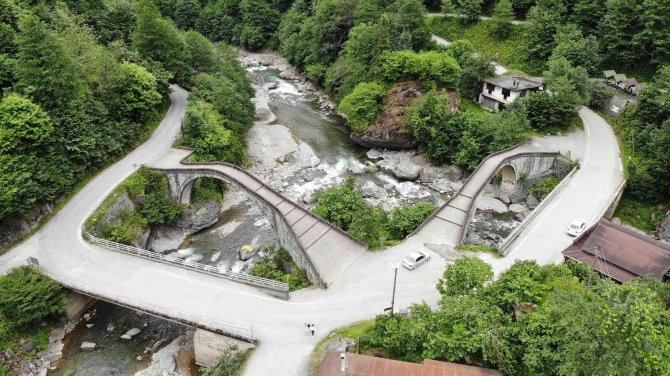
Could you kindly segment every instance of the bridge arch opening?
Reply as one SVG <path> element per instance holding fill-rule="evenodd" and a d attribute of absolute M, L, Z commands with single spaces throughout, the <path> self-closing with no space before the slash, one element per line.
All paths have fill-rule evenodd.
<path fill-rule="evenodd" d="M 501 178 L 500 183 L 500 188 L 509 191 L 513 190 L 517 182 L 517 175 L 516 170 L 513 165 L 507 164 L 500 169 L 499 172 Z"/>
<path fill-rule="evenodd" d="M 196 177 L 198 176 L 190 178 L 182 184 L 176 201 L 181 204 L 189 205 L 197 201 L 203 201 L 212 200 L 223 201 L 224 194 L 228 188 L 227 182 L 223 180 L 211 177 Z"/>

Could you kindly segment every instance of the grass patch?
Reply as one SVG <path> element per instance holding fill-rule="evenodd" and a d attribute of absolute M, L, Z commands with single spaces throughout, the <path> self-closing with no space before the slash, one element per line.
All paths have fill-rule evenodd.
<path fill-rule="evenodd" d="M 655 232 L 662 221 L 668 209 L 668 205 L 656 205 L 638 201 L 624 194 L 622 199 L 616 209 L 614 216 L 620 219 L 624 223 L 649 233 Z"/>
<path fill-rule="evenodd" d="M 325 337 L 321 341 L 317 343 L 310 357 L 310 360 L 308 368 L 308 375 L 313 376 L 317 374 L 319 367 L 328 348 L 328 344 L 336 338 L 350 338 L 358 342 L 359 338 L 366 335 L 371 332 L 375 324 L 374 318 L 369 320 L 360 321 L 350 325 L 341 327 L 334 329 Z"/>
<path fill-rule="evenodd" d="M 460 109 L 461 111 L 470 113 L 480 118 L 484 118 L 487 117 L 492 116 L 492 113 L 485 110 L 478 104 L 472 100 L 468 99 L 461 99 Z"/>
<path fill-rule="evenodd" d="M 501 257 L 500 253 L 496 247 L 485 245 L 464 244 L 456 247 L 456 250 L 460 252 L 478 252 L 487 253 L 493 255 L 497 257 Z"/>
<path fill-rule="evenodd" d="M 510 36 L 504 40 L 497 38 L 492 31 L 492 21 L 484 20 L 473 22 L 461 18 L 439 17 L 428 18 L 429 27 L 432 33 L 451 41 L 458 40 L 467 40 L 473 43 L 479 52 L 497 62 L 515 70 L 538 76 L 546 69 L 544 62 L 533 61 L 527 58 L 527 25 L 515 25 L 512 29 Z"/>
<path fill-rule="evenodd" d="M 551 176 L 535 182 L 530 188 L 529 193 L 541 201 L 546 198 L 553 189 L 560 183 L 562 179 L 557 176 Z"/>

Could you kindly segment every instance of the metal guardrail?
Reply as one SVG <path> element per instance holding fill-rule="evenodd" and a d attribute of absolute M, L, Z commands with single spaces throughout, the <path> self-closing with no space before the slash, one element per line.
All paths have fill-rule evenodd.
<path fill-rule="evenodd" d="M 75 282 L 65 277 L 49 272 L 39 265 L 32 266 L 41 273 L 56 281 L 65 287 L 85 295 L 127 308 L 144 312 L 157 317 L 220 334 L 246 342 L 253 343 L 258 343 L 254 335 L 252 326 L 243 326 L 227 323 L 204 316 L 197 316 L 180 311 L 165 308 L 146 303 L 137 303 L 137 299 L 131 299 L 127 297 L 119 295 L 110 296 L 108 293 L 91 288 L 90 286 Z"/>
<path fill-rule="evenodd" d="M 240 273 L 220 269 L 216 267 L 195 262 L 189 262 L 179 257 L 169 256 L 135 247 L 130 246 L 99 238 L 83 230 L 83 235 L 85 239 L 106 248 L 161 262 L 166 264 L 175 265 L 184 268 L 223 278 L 274 291 L 285 294 L 288 299 L 289 286 L 287 283 Z"/>

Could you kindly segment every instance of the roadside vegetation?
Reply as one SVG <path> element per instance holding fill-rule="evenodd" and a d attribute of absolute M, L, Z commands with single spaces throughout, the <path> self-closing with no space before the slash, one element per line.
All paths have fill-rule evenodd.
<path fill-rule="evenodd" d="M 343 327 L 341 327 L 334 329 L 323 338 L 320 342 L 316 344 L 310 356 L 310 361 L 308 367 L 308 376 L 316 376 L 321 363 L 326 352 L 331 344 L 336 343 L 341 340 L 347 340 L 354 341 L 358 345 L 362 338 L 364 340 L 374 326 L 374 319 L 357 322 Z M 370 354 L 367 350 L 363 354 Z"/>
<path fill-rule="evenodd" d="M 37 353 L 46 349 L 51 331 L 65 307 L 66 300 L 65 291 L 62 286 L 28 266 L 23 266 L 11 270 L 8 274 L 0 277 L 0 351 L 10 350 L 20 358 L 31 359 L 35 357 Z M 13 373 L 0 361 L 0 374 Z"/>
<path fill-rule="evenodd" d="M 529 188 L 529 193 L 535 197 L 540 201 L 544 200 L 562 180 L 562 178 L 555 176 L 550 176 L 537 181 Z"/>
<path fill-rule="evenodd" d="M 645 278 L 636 279 L 622 285 L 601 278 L 585 264 L 571 262 L 561 265 L 539 266 L 534 261 L 518 261 L 494 281 L 491 266 L 477 258 L 464 257 L 447 266 L 437 288 L 442 298 L 437 308 L 432 308 L 425 304 L 413 304 L 409 318 L 394 314 L 380 314 L 372 326 L 366 325 L 350 339 L 367 338 L 358 345 L 362 353 L 413 362 L 431 359 L 481 365 L 499 370 L 507 375 L 547 374 L 552 375 L 582 374 L 587 375 L 660 375 L 670 371 L 670 349 L 667 345 L 670 335 L 666 329 L 670 323 L 670 285 Z"/>
<path fill-rule="evenodd" d="M 359 188 L 355 185 L 354 180 L 350 178 L 340 186 L 326 188 L 316 192 L 314 213 L 360 240 L 368 244 L 370 250 L 374 250 L 395 244 L 401 241 L 412 232 L 432 214 L 437 208 L 431 203 L 423 202 L 398 208 L 388 215 L 381 207 L 371 207 L 367 205 Z"/>
<path fill-rule="evenodd" d="M 202 372 L 202 376 L 240 376 L 244 369 L 246 362 L 253 351 L 253 348 L 242 352 L 237 345 L 231 345 L 225 349 L 214 365 L 205 368 Z"/>
<path fill-rule="evenodd" d="M 263 256 L 261 260 L 253 264 L 249 272 L 250 275 L 265 278 L 282 282 L 286 282 L 289 286 L 290 291 L 298 290 L 309 286 L 310 282 L 305 271 L 300 268 L 291 257 L 289 253 L 284 248 L 266 247 L 262 249 Z"/>

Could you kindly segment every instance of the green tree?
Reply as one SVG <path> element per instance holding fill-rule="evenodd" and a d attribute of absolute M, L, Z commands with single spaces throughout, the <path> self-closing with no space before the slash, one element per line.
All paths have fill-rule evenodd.
<path fill-rule="evenodd" d="M 650 57 L 652 63 L 658 65 L 670 62 L 670 2 L 662 0 L 644 0 L 641 9 L 643 12 L 639 18 L 644 25 L 644 29 L 635 36 L 635 44 L 639 46 L 641 51 L 646 51 L 646 55 Z"/>
<path fill-rule="evenodd" d="M 129 62 L 125 62 L 118 65 L 112 73 L 109 81 L 109 85 L 105 88 L 105 97 L 112 114 L 119 120 L 127 119 L 142 124 L 152 118 L 156 107 L 161 101 L 161 96 L 157 90 L 157 82 L 155 77 L 143 67 Z"/>
<path fill-rule="evenodd" d="M 565 7 L 562 1 L 558 0 L 539 0 L 536 5 L 530 10 L 529 18 L 531 25 L 527 33 L 527 47 L 529 58 L 542 61 L 547 59 L 551 54 L 555 46 L 555 37 L 565 11 Z"/>
<path fill-rule="evenodd" d="M 240 3 L 241 23 L 238 33 L 238 41 L 241 46 L 252 50 L 256 50 L 261 48 L 269 41 L 279 25 L 280 19 L 280 13 L 275 9 L 265 0 L 242 0 Z"/>
<path fill-rule="evenodd" d="M 353 179 L 349 179 L 340 186 L 324 189 L 315 193 L 314 200 L 316 205 L 313 211 L 315 214 L 329 221 L 338 227 L 345 231 L 349 230 L 351 224 L 362 212 L 366 210 L 366 205 L 363 197 L 360 191 L 355 185 Z"/>
<path fill-rule="evenodd" d="M 476 20 L 482 12 L 482 6 L 483 0 L 453 0 L 455 10 L 460 14 L 465 15 L 468 19 L 472 20 Z"/>
<path fill-rule="evenodd" d="M 65 291 L 59 284 L 31 268 L 27 266 L 11 269 L 7 275 L 0 277 L 0 315 L 4 320 L 17 328 L 31 324 L 43 319 L 50 315 L 62 312 L 65 306 Z"/>
<path fill-rule="evenodd" d="M 379 239 L 386 236 L 385 226 L 388 220 L 386 213 L 380 208 L 366 208 L 355 217 L 349 226 L 348 233 L 360 240 L 367 243 L 371 249 L 384 245 Z"/>
<path fill-rule="evenodd" d="M 187 58 L 185 51 L 184 41 L 176 27 L 171 23 L 162 18 L 156 6 L 152 0 L 140 0 L 138 8 L 137 25 L 133 35 L 133 44 L 139 53 L 143 58 L 150 59 L 160 63 L 169 71 L 173 73 L 176 81 L 183 84 L 189 82 L 190 78 L 189 68 L 186 64 Z"/>
<path fill-rule="evenodd" d="M 381 55 L 378 66 L 375 73 L 386 82 L 392 83 L 406 81 L 417 80 L 427 83 L 431 83 L 441 87 L 453 89 L 458 88 L 460 81 L 461 70 L 457 62 L 449 53 L 434 51 L 416 53 L 409 51 L 397 51 L 393 52 L 387 52 Z"/>
<path fill-rule="evenodd" d="M 203 161 L 219 161 L 239 164 L 243 161 L 246 145 L 241 133 L 234 130 L 234 125 L 220 114 L 212 104 L 199 100 L 195 100 L 188 105 L 184 119 L 183 132 L 183 144 L 194 149 L 196 159 Z"/>
<path fill-rule="evenodd" d="M 200 16 L 201 16 L 202 8 L 199 1 L 195 0 L 177 0 L 175 4 L 174 13 L 174 20 L 177 26 L 181 28 L 186 30 L 194 28 Z"/>
<path fill-rule="evenodd" d="M 572 124 L 577 114 L 573 96 L 554 95 L 544 92 L 539 92 L 522 99 L 527 111 L 529 123 L 531 128 L 536 130 L 554 132 L 558 130 L 566 129 Z"/>
<path fill-rule="evenodd" d="M 187 57 L 187 64 L 195 74 L 204 73 L 215 73 L 220 67 L 220 59 L 221 59 L 212 43 L 204 36 L 198 32 L 192 30 L 184 33 L 185 48 Z"/>
<path fill-rule="evenodd" d="M 555 59 L 563 57 L 574 67 L 584 67 L 588 73 L 593 76 L 599 71 L 603 59 L 599 53 L 599 45 L 595 36 L 591 35 L 587 37 L 583 37 L 580 31 L 575 25 L 567 24 L 559 29 L 559 31 L 555 38 L 556 46 L 552 53 L 551 59 Z"/>
<path fill-rule="evenodd" d="M 33 103 L 29 99 L 14 93 L 3 96 L 0 102 L 0 149 L 4 153 L 25 153 L 39 150 L 49 138 L 54 130 L 49 116 L 40 106 Z"/>
<path fill-rule="evenodd" d="M 20 33 L 17 38 L 19 49 L 17 57 L 16 73 L 19 80 L 17 85 L 21 92 L 29 96 L 48 111 L 64 107 L 73 100 L 80 97 L 86 89 L 81 79 L 81 72 L 74 58 L 66 53 L 63 41 L 53 32 L 48 29 L 46 25 L 35 16 L 29 14 L 22 17 L 19 23 Z"/>
<path fill-rule="evenodd" d="M 396 209 L 392 212 L 388 225 L 389 233 L 393 239 L 402 240 L 417 228 L 437 209 L 434 204 L 426 202 L 421 202 L 416 204 L 404 206 Z"/>
<path fill-rule="evenodd" d="M 510 0 L 499 0 L 495 7 L 493 15 L 494 20 L 493 27 L 493 32 L 498 38 L 502 39 L 506 39 L 511 33 L 513 27 L 512 22 L 514 18 L 514 12 Z"/>
<path fill-rule="evenodd" d="M 643 29 L 643 24 L 635 15 L 642 14 L 642 0 L 607 0 L 606 5 L 606 12 L 598 26 L 598 36 L 607 62 L 611 64 L 616 64 L 619 66 L 631 66 L 638 60 L 641 53 L 643 53 L 633 36 L 639 34 Z"/>
<path fill-rule="evenodd" d="M 462 133 L 458 150 L 454 158 L 454 162 L 458 165 L 463 166 L 471 170 L 474 170 L 482 159 L 482 151 L 479 143 L 469 130 L 467 130 Z"/>
<path fill-rule="evenodd" d="M 346 116 L 348 125 L 352 128 L 355 133 L 364 133 L 377 118 L 382 109 L 382 105 L 386 90 L 383 86 L 375 82 L 358 84 L 351 93 L 344 97 L 339 106 L 339 110 Z"/>
<path fill-rule="evenodd" d="M 430 41 L 430 34 L 426 19 L 426 10 L 423 4 L 420 0 L 396 0 L 389 5 L 388 10 L 390 14 L 389 23 L 391 41 L 393 49 L 398 50 L 413 50 L 417 51 L 428 48 Z"/>
<path fill-rule="evenodd" d="M 456 259 L 454 263 L 446 267 L 442 277 L 437 284 L 437 288 L 441 295 L 447 297 L 458 297 L 468 295 L 480 289 L 493 278 L 493 272 L 491 266 L 487 263 L 475 257 L 464 257 Z"/>

